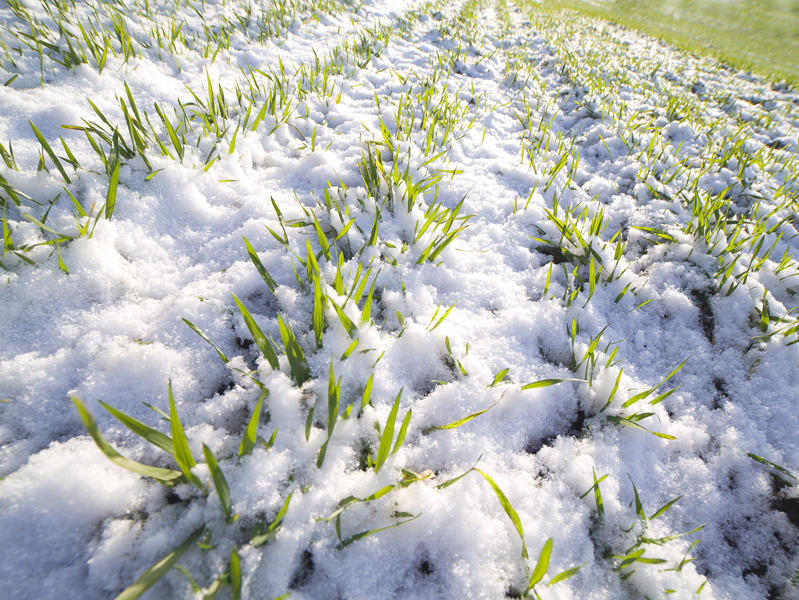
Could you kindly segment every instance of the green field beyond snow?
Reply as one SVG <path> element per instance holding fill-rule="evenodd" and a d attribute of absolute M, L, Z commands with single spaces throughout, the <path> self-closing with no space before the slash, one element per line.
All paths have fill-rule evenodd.
<path fill-rule="evenodd" d="M 531 0 L 546 9 L 572 8 L 584 14 L 596 16 L 643 31 L 680 45 L 688 50 L 711 54 L 744 68 L 787 80 L 796 85 L 799 80 L 799 2 L 794 0 Z"/>

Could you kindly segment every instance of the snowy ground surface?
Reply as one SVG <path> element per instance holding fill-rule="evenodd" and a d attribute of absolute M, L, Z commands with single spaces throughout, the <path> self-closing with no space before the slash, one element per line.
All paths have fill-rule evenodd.
<path fill-rule="evenodd" d="M 144 597 L 361 599 L 418 598 L 686 598 L 799 598 L 799 410 L 798 278 L 799 93 L 605 23 L 498 2 L 235 2 L 152 0 L 121 3 L 23 1 L 0 6 L 0 183 L 4 246 L 0 276 L 0 581 L 4 598 L 25 599 Z M 126 470 L 103 455 L 104 442 L 132 461 Z"/>

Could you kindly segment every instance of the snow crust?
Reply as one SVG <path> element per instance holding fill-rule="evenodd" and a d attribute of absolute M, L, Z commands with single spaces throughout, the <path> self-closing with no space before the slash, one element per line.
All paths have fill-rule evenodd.
<path fill-rule="evenodd" d="M 287 125 L 268 121 L 239 135 L 230 154 L 230 130 L 216 162 L 202 169 L 210 147 L 189 148 L 183 163 L 150 153 L 153 178 L 140 156 L 123 163 L 113 219 L 100 219 L 92 235 L 59 246 L 65 274 L 51 245 L 30 251 L 35 267 L 8 255 L 0 279 L 0 456 L 0 581 L 8 598 L 112 598 L 203 525 L 208 548 L 191 547 L 179 561 L 202 588 L 226 571 L 233 546 L 241 558 L 242 598 L 502 598 L 523 592 L 546 539 L 554 539 L 548 576 L 536 589 L 545 598 L 693 597 L 718 599 L 797 597 L 797 482 L 751 457 L 751 453 L 799 474 L 799 345 L 777 335 L 764 339 L 755 319 L 765 296 L 773 314 L 792 315 L 799 291 L 795 270 L 776 272 L 779 257 L 798 252 L 796 212 L 765 237 L 773 256 L 734 290 L 718 286 L 719 251 L 682 231 L 692 211 L 676 194 L 693 175 L 704 192 L 758 196 L 762 215 L 777 207 L 775 190 L 798 185 L 787 169 L 745 171 L 742 187 L 735 158 L 700 175 L 705 159 L 743 123 L 753 123 L 748 152 L 776 147 L 786 161 L 797 157 L 798 94 L 601 21 L 537 15 L 521 8 L 479 3 L 472 26 L 459 20 L 465 5 L 368 2 L 304 8 L 289 29 L 256 44 L 238 32 L 215 60 L 184 48 L 176 57 L 152 47 L 128 63 L 112 55 L 102 73 L 88 64 L 40 72 L 38 61 L 25 53 L 14 71 L 0 60 L 0 79 L 19 76 L 0 90 L 0 141 L 11 140 L 20 172 L 0 166 L 8 183 L 45 204 L 64 190 L 58 170 L 37 171 L 41 146 L 26 123 L 30 119 L 52 144 L 61 134 L 83 164 L 70 188 L 86 207 L 106 202 L 107 173 L 81 132 L 60 127 L 97 118 L 85 98 L 119 124 L 126 81 L 139 107 L 176 106 L 211 81 L 233 99 L 245 65 L 289 73 L 384 26 L 389 33 L 363 65 L 347 64 L 331 98 L 311 94 L 296 106 Z M 70 398 L 82 398 L 105 437 L 119 452 L 142 463 L 175 468 L 166 455 L 128 430 L 99 404 L 100 400 L 169 435 L 169 424 L 145 403 L 168 413 L 168 381 L 201 479 L 210 480 L 201 444 L 215 453 L 229 486 L 235 525 L 227 525 L 215 490 L 204 495 L 184 482 L 172 490 L 111 464 L 91 440 Z M 427 84 L 465 114 L 443 146 L 449 153 L 424 166 L 425 131 L 394 148 L 380 147 L 380 119 L 394 132 L 397 98 Z M 586 262 L 576 276 L 542 241 L 563 239 L 548 213 L 580 204 L 607 221 L 601 232 L 586 235 L 604 264 L 622 274 L 588 294 Z M 409 158 L 415 180 L 452 169 L 408 211 L 399 200 L 391 211 L 366 189 L 359 164 L 368 149 Z M 261 355 L 230 294 L 239 298 L 282 352 L 278 313 L 289 323 L 305 353 L 312 377 L 298 388 L 284 353 L 277 371 Z M 358 327 L 356 351 L 341 359 L 353 341 L 329 301 L 321 350 L 310 323 L 315 299 L 297 283 L 305 274 L 306 238 L 316 254 L 327 294 Z M 466 228 L 431 262 L 416 263 L 435 233 L 413 238 L 434 201 L 451 210 L 461 202 Z M 324 214 L 323 229 L 339 232 L 346 224 L 323 206 L 326 188 L 347 206 L 353 224 L 325 262 L 313 227 L 288 227 L 288 250 L 271 234 L 289 223 Z M 378 473 L 364 466 L 400 390 L 399 418 L 412 411 L 405 442 Z M 346 283 L 371 264 L 376 284 L 371 319 L 361 325 L 361 308 L 334 289 L 338 251 Z M 205 1 L 202 17 L 187 7 L 152 1 L 165 23 L 175 10 L 189 33 L 234 12 L 234 3 Z M 269 390 L 257 434 L 275 444 L 237 459 L 241 436 L 261 394 L 253 375 Z M 645 430 L 611 420 L 634 412 L 622 405 L 636 394 L 657 385 L 684 360 L 685 365 L 647 400 Z M 202 597 L 181 572 L 173 569 L 145 594 L 146 598 Z M 623 580 L 618 557 L 641 538 L 659 539 L 691 533 L 643 548 L 663 563 L 641 563 Z M 320 447 L 327 439 L 328 373 L 341 381 L 341 412 L 322 466 L 316 467 Z M 243 532 L 261 519 L 271 523 L 289 494 L 293 496 L 275 539 L 256 548 Z M 486 479 L 475 470 L 449 487 L 436 487 L 476 466 L 496 483 L 518 514 L 530 559 L 522 559 L 522 540 Z M 17 244 L 46 240 L 46 233 L 15 209 L 8 211 Z M 58 232 L 75 230 L 74 208 L 63 198 L 53 205 L 46 224 Z M 713 129 L 671 116 L 665 101 L 681 93 Z M 373 502 L 352 504 L 336 521 L 323 521 L 349 496 L 364 498 L 389 484 L 398 488 Z M 273 295 L 247 255 L 243 235 L 278 285 Z M 550 140 L 526 139 L 526 109 L 532 122 L 550 122 Z M 558 139 L 580 157 L 548 179 L 559 158 Z M 615 94 L 596 97 L 586 82 L 604 76 Z M 353 254 L 366 243 L 381 205 L 380 243 Z M 342 538 L 415 518 L 341 547 Z M 226 362 L 182 320 L 191 321 L 230 360 Z M 374 376 L 370 403 L 356 416 L 368 376 Z M 645 178 L 651 141 L 665 148 Z M 545 588 L 555 574 L 580 565 L 574 577 Z M 595 369 L 580 360 L 597 337 Z M 490 407 L 456 429 L 434 429 Z M 401 467 L 426 478 L 403 487 Z M 523 390 L 525 384 L 553 377 L 567 381 Z M 613 255 L 615 232 L 626 245 L 620 262 Z M 591 486 L 601 477 L 602 516 Z M 16 17 L 5 6 L 0 21 L 10 27 Z M 648 405 L 656 395 L 677 387 L 662 403 Z M 624 129 L 637 114 L 648 127 Z M 49 18 L 38 3 L 28 3 L 40 20 Z M 656 519 L 653 513 L 679 495 L 679 500 Z M 146 19 L 129 17 L 144 36 Z M 641 227 L 669 233 L 668 243 Z M 636 514 L 636 492 L 648 519 Z M 688 168 L 666 184 L 667 172 Z M 316 406 L 306 440 L 308 410 Z"/>

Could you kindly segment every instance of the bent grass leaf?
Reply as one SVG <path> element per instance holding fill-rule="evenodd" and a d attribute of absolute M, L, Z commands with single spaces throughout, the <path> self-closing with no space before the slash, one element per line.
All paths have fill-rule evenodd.
<path fill-rule="evenodd" d="M 213 454 L 206 444 L 203 444 L 203 453 L 211 475 L 213 484 L 220 502 L 222 509 L 227 521 L 231 523 L 231 506 L 229 488 L 227 481 L 216 460 Z"/>
<path fill-rule="evenodd" d="M 320 278 L 314 274 L 314 302 L 312 320 L 317 351 L 322 348 L 322 337 L 324 330 L 324 311 L 325 297 L 322 290 Z"/>
<path fill-rule="evenodd" d="M 489 406 L 481 410 L 471 414 L 463 418 L 445 425 L 439 426 L 432 426 L 423 430 L 423 433 L 428 433 L 435 430 L 452 429 L 459 427 L 463 425 L 486 412 L 497 405 L 502 398 L 500 398 Z"/>
<path fill-rule="evenodd" d="M 109 186 L 107 191 L 105 207 L 105 219 L 111 219 L 115 207 L 118 183 L 119 178 L 120 162 L 118 157 L 114 164 L 113 170 L 109 182 Z"/>
<path fill-rule="evenodd" d="M 500 384 L 504 380 L 506 376 L 509 371 L 509 368 L 505 368 L 497 373 L 494 378 L 492 383 L 487 387 L 491 388 L 496 386 Z"/>
<path fill-rule="evenodd" d="M 524 390 L 539 388 L 554 385 L 561 382 L 568 381 L 572 381 L 585 383 L 585 379 L 573 378 L 550 378 L 529 383 L 522 386 L 521 389 Z"/>
<path fill-rule="evenodd" d="M 481 474 L 485 480 L 489 483 L 505 512 L 513 524 L 522 542 L 522 550 L 521 554 L 524 559 L 528 559 L 528 553 L 524 537 L 522 525 L 517 513 L 503 492 L 490 476 L 474 466 L 473 470 Z"/>
<path fill-rule="evenodd" d="M 273 370 L 279 369 L 279 364 L 276 353 L 271 343 L 266 337 L 247 309 L 239 299 L 234 294 L 232 296 L 242 316 L 247 327 L 262 355 L 266 358 Z"/>
<path fill-rule="evenodd" d="M 789 470 L 758 455 L 751 453 L 747 453 L 747 456 L 753 460 L 773 469 L 779 473 L 778 477 L 779 477 L 788 483 L 793 483 L 789 480 L 797 481 L 797 477 L 792 474 Z"/>
<path fill-rule="evenodd" d="M 394 490 L 397 487 L 394 485 L 386 485 L 368 496 L 362 498 L 354 496 L 349 496 L 339 501 L 336 510 L 327 517 L 318 519 L 321 521 L 328 522 L 338 517 L 347 507 L 353 504 L 360 503 L 367 503 L 373 501 L 382 497 Z"/>
<path fill-rule="evenodd" d="M 360 532 L 344 540 L 335 547 L 339 550 L 361 539 L 381 532 L 395 528 L 412 521 L 419 517 L 421 513 L 388 526 L 383 527 Z"/>
<path fill-rule="evenodd" d="M 242 577 L 240 565 L 240 560 L 237 547 L 234 545 L 231 551 L 229 566 L 229 575 L 231 590 L 232 600 L 241 600 Z"/>
<path fill-rule="evenodd" d="M 670 509 L 672 505 L 682 498 L 681 494 L 665 504 L 649 517 L 650 520 L 653 520 L 660 516 Z"/>
<path fill-rule="evenodd" d="M 175 453 L 172 441 L 169 437 L 122 412 L 99 400 L 100 405 L 104 408 L 129 429 L 149 442 L 163 450 L 173 457 Z"/>
<path fill-rule="evenodd" d="M 302 350 L 287 321 L 283 320 L 282 315 L 278 314 L 278 324 L 282 340 L 290 367 L 291 375 L 297 386 L 302 386 L 302 384 L 310 378 L 310 370 Z"/>
<path fill-rule="evenodd" d="M 254 249 L 245 236 L 241 236 L 244 242 L 250 259 L 263 280 L 272 293 L 276 292 L 277 284 L 271 276 L 257 255 Z"/>
<path fill-rule="evenodd" d="M 391 452 L 391 455 L 395 454 L 400 448 L 404 440 L 409 424 L 412 415 L 412 411 L 413 410 L 409 409 L 405 416 L 401 425 L 400 430 L 397 436 L 395 444 Z"/>
<path fill-rule="evenodd" d="M 182 317 L 183 322 L 196 333 L 207 343 L 216 351 L 220 358 L 224 363 L 228 363 L 229 359 L 197 326 L 190 321 Z"/>
<path fill-rule="evenodd" d="M 370 373 L 363 391 L 362 397 L 359 409 L 359 415 L 363 413 L 364 408 L 370 403 L 372 386 L 373 386 L 373 373 Z"/>
<path fill-rule="evenodd" d="M 663 439 L 670 440 L 676 439 L 674 436 L 660 432 L 650 430 L 641 425 L 636 421 L 651 415 L 654 413 L 640 413 L 629 417 L 617 416 L 607 416 L 608 420 L 616 424 L 618 424 L 643 431 Z"/>
<path fill-rule="evenodd" d="M 96 422 L 87 408 L 79 398 L 73 396 L 72 400 L 88 432 L 100 450 L 115 464 L 132 472 L 155 479 L 164 485 L 171 486 L 180 482 L 183 478 L 183 474 L 179 471 L 146 465 L 136 462 L 121 455 L 102 437 Z"/>
<path fill-rule="evenodd" d="M 570 578 L 582 569 L 587 563 L 573 567 L 563 571 L 554 577 L 552 579 L 547 585 L 547 587 L 551 586 L 555 584 Z"/>
<path fill-rule="evenodd" d="M 539 558 L 529 581 L 526 592 L 528 592 L 533 589 L 534 586 L 542 580 L 548 570 L 550 559 L 553 542 L 553 538 L 550 537 L 545 543 L 540 553 Z"/>
<path fill-rule="evenodd" d="M 378 451 L 375 461 L 375 472 L 377 473 L 383 465 L 388 457 L 392 442 L 395 422 L 402 391 L 401 389 L 394 402 L 381 435 Z"/>
<path fill-rule="evenodd" d="M 251 538 L 250 543 L 255 547 L 261 546 L 273 540 L 277 534 L 277 530 L 281 524 L 290 504 L 293 495 L 293 491 L 287 497 L 280 509 L 276 515 L 274 520 L 268 527 L 266 531 Z"/>
<path fill-rule="evenodd" d="M 168 382 L 168 393 L 170 409 L 170 424 L 173 444 L 175 450 L 174 457 L 180 470 L 187 480 L 205 492 L 205 485 L 190 471 L 196 464 L 190 450 L 184 430 L 178 416 L 171 386 L 171 381 Z"/>
<path fill-rule="evenodd" d="M 29 124 L 41 146 L 48 155 L 66 183 L 68 184 L 72 182 L 67 175 L 62 164 L 47 141 L 42 134 L 33 123 L 33 122 L 29 120 Z"/>
<path fill-rule="evenodd" d="M 665 383 L 681 369 L 686 364 L 689 359 L 687 359 L 681 363 L 665 378 L 655 386 L 633 396 L 626 401 L 622 406 L 626 408 L 638 401 L 646 398 L 654 392 Z M 678 388 L 675 388 L 664 395 L 660 396 L 653 401 L 652 404 L 656 404 L 657 402 L 661 401 Z"/>
<path fill-rule="evenodd" d="M 238 453 L 238 458 L 251 454 L 256 444 L 257 438 L 257 431 L 260 420 L 263 402 L 268 393 L 266 390 L 260 395 L 241 440 Z"/>
<path fill-rule="evenodd" d="M 341 323 L 350 338 L 355 338 L 358 333 L 358 328 L 348 316 L 344 312 L 340 306 L 330 298 L 327 299 L 333 307 L 338 316 Z"/>
<path fill-rule="evenodd" d="M 148 569 L 131 585 L 115 598 L 115 600 L 136 600 L 168 572 L 180 558 L 194 543 L 201 535 L 203 528 L 196 530 L 185 542 L 159 560 Z"/>

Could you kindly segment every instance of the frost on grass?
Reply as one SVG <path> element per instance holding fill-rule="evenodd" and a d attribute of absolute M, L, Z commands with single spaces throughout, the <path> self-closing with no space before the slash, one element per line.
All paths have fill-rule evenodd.
<path fill-rule="evenodd" d="M 8 2 L 0 11 L 0 194 L 3 228 L 0 387 L 2 580 L 12 597 L 481 598 L 793 597 L 799 577 L 795 390 L 799 388 L 796 299 L 797 93 L 606 23 L 501 2 L 397 3 L 297 2 L 283 3 L 135 3 L 125 13 L 106 3 Z"/>

